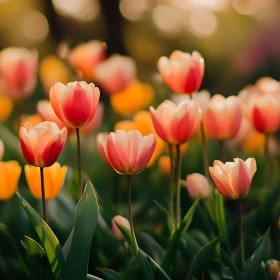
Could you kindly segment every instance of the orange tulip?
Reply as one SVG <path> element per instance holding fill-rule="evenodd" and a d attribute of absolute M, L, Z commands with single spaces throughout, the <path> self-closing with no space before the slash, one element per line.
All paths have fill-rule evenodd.
<path fill-rule="evenodd" d="M 214 167 L 209 167 L 209 171 L 212 178 L 217 188 L 222 195 L 228 198 L 233 199 L 237 199 L 244 198 L 247 194 L 249 190 L 251 183 L 253 177 L 257 169 L 256 164 L 256 159 L 252 158 L 247 159 L 245 162 L 241 159 L 235 157 L 234 162 L 226 162 L 225 164 L 220 161 L 216 160 L 214 162 Z"/>
<path fill-rule="evenodd" d="M 125 240 L 124 236 L 123 235 L 119 229 L 116 223 L 123 226 L 129 230 L 131 230 L 130 224 L 128 220 L 125 218 L 119 215 L 116 215 L 112 220 L 112 233 L 115 239 L 120 240 Z"/>
<path fill-rule="evenodd" d="M 194 51 L 192 55 L 176 50 L 171 54 L 170 58 L 164 57 L 166 56 L 160 58 L 157 65 L 159 71 L 163 79 L 168 86 L 176 93 L 187 94 L 191 94 L 199 89 L 201 85 L 204 74 L 204 60 L 198 52 Z"/>
<path fill-rule="evenodd" d="M 106 44 L 99 41 L 89 41 L 91 42 L 84 43 L 77 45 L 74 49 L 70 51 L 68 58 L 69 62 L 82 76 L 82 78 L 85 78 L 86 80 L 90 80 L 94 79 L 96 69 L 99 64 L 106 59 Z"/>
<path fill-rule="evenodd" d="M 19 133 L 20 137 L 20 141 L 23 154 L 27 162 L 32 165 L 39 167 L 47 167 L 53 165 L 57 159 L 60 153 L 64 146 L 66 140 L 67 134 L 67 129 L 63 128 L 61 131 L 58 127 L 56 123 L 46 121 L 34 126 L 29 123 L 25 123 L 25 127 L 21 127 Z"/>
<path fill-rule="evenodd" d="M 96 112 L 100 96 L 100 92 L 98 88 L 93 84 L 88 84 L 84 82 L 74 82 L 66 84 L 66 86 L 61 83 L 57 83 L 51 88 L 50 93 L 50 101 L 54 111 L 58 117 L 66 126 L 74 128 L 80 128 L 85 126 L 91 121 L 94 116 Z"/>
<path fill-rule="evenodd" d="M 124 121 L 120 121 L 116 123 L 114 127 L 114 131 L 118 130 L 122 130 L 126 132 L 132 131 L 133 130 L 137 130 L 136 126 L 133 121 L 125 120 Z"/>
<path fill-rule="evenodd" d="M 37 50 L 30 51 L 24 48 L 10 47 L 5 49 L 0 52 L 0 78 L 1 82 L 2 90 L 7 96 L 14 100 L 18 100 L 26 98 L 30 96 L 33 92 L 35 88 L 37 80 L 37 75 L 38 59 Z"/>
<path fill-rule="evenodd" d="M 8 119 L 11 114 L 13 110 L 14 106 L 12 99 L 4 95 L 0 94 L 0 122 L 6 121 Z"/>
<path fill-rule="evenodd" d="M 26 126 L 24 125 L 28 122 L 34 126 L 38 125 L 39 123 L 43 122 L 43 120 L 40 115 L 36 114 L 31 114 L 33 115 L 21 115 L 20 118 L 20 126 Z"/>
<path fill-rule="evenodd" d="M 114 55 L 109 58 L 100 64 L 96 69 L 95 78 L 98 84 L 104 89 L 107 94 L 113 94 L 123 90 L 127 88 L 136 78 L 136 66 L 134 60 L 131 58 L 119 55 Z"/>
<path fill-rule="evenodd" d="M 44 181 L 45 195 L 45 199 L 54 199 L 59 193 L 64 183 L 65 178 L 67 171 L 67 166 L 61 167 L 59 163 L 55 162 L 52 166 L 44 168 Z M 38 199 L 42 199 L 41 186 L 40 168 L 33 166 L 25 165 L 25 173 L 28 186 L 33 196 Z"/>
<path fill-rule="evenodd" d="M 239 99 L 235 96 L 231 96 L 227 98 L 221 95 L 217 94 L 212 97 L 212 98 L 209 102 L 208 106 L 203 117 L 203 121 L 205 128 L 212 138 L 217 139 L 215 140 L 222 141 L 227 140 L 234 137 L 237 133 L 239 129 L 241 122 L 242 113 L 241 112 L 241 107 Z"/>
<path fill-rule="evenodd" d="M 158 165 L 159 169 L 163 175 L 170 175 L 171 171 L 171 167 L 170 158 L 169 156 L 161 156 L 158 161 Z"/>

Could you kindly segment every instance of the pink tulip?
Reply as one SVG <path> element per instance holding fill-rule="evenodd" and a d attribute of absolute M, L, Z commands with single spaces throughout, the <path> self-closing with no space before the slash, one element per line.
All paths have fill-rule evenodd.
<path fill-rule="evenodd" d="M 280 280 L 280 274 L 279 272 L 277 279 L 278 280 Z"/>
<path fill-rule="evenodd" d="M 157 67 L 163 79 L 168 86 L 176 93 L 187 94 L 191 94 L 199 89 L 201 85 L 204 74 L 204 60 L 198 52 L 194 51 L 192 55 L 176 50 L 171 54 L 170 59 L 164 56 L 159 59 Z"/>
<path fill-rule="evenodd" d="M 108 161 L 106 149 L 106 147 L 105 143 L 107 142 L 108 134 L 107 132 L 100 132 L 102 133 L 98 133 L 96 137 L 96 142 L 98 151 L 101 157 L 106 161 Z"/>
<path fill-rule="evenodd" d="M 154 134 L 150 134 L 143 137 L 138 130 L 126 132 L 118 129 L 115 133 L 111 132 L 107 137 L 103 134 L 97 136 L 97 140 L 99 148 L 98 149 L 103 157 L 105 157 L 110 164 L 117 173 L 124 175 L 133 175 L 137 174 L 141 172 L 145 169 L 151 158 L 154 152 L 156 145 L 156 139 Z"/>
<path fill-rule="evenodd" d="M 212 97 L 212 98 L 209 102 L 203 118 L 204 125 L 206 130 L 211 136 L 213 138 L 219 141 L 227 140 L 234 137 L 237 133 L 239 129 L 241 122 L 242 115 L 241 111 L 241 107 L 239 99 L 235 96 L 231 96 L 227 98 L 221 95 L 217 94 Z"/>
<path fill-rule="evenodd" d="M 123 235 L 119 229 L 117 225 L 118 224 L 123 226 L 129 230 L 131 230 L 130 224 L 128 220 L 125 218 L 119 215 L 116 215 L 112 220 L 112 233 L 114 237 L 118 240 L 125 240 L 124 236 Z"/>
<path fill-rule="evenodd" d="M 279 128 L 280 124 L 280 104 L 276 97 L 272 94 L 265 94 L 256 100 L 253 110 L 253 124 L 256 130 L 262 133 L 269 134 L 275 133 Z"/>
<path fill-rule="evenodd" d="M 171 100 L 167 100 L 162 103 L 159 106 L 156 110 L 152 107 L 150 107 L 150 112 L 155 129 L 160 138 L 166 142 L 173 144 L 181 144 L 186 142 L 195 132 L 199 124 L 200 120 L 200 111 L 195 102 L 186 100 L 182 101 L 176 106 Z"/>
<path fill-rule="evenodd" d="M 207 179 L 204 175 L 198 173 L 194 173 L 192 174 L 187 176 L 186 181 L 186 186 L 189 194 L 191 198 L 195 200 L 198 199 L 204 199 L 208 197 L 211 189 Z"/>
<path fill-rule="evenodd" d="M 1 90 L 9 97 L 14 100 L 18 100 L 26 98 L 30 96 L 33 92 L 35 88 L 37 80 L 38 56 L 36 50 L 30 51 L 24 48 L 11 47 L 5 49 L 0 52 L 0 78 Z"/>
<path fill-rule="evenodd" d="M 256 164 L 256 159 L 252 158 L 247 159 L 245 162 L 241 159 L 235 157 L 234 162 L 226 162 L 225 164 L 220 161 L 216 160 L 215 159 L 213 167 L 209 167 L 209 171 L 214 183 L 221 194 L 226 197 L 230 199 L 238 199 L 242 198 L 246 196 L 249 190 L 251 183 L 253 177 L 257 169 Z"/>
<path fill-rule="evenodd" d="M 0 161 L 1 161 L 4 155 L 4 150 L 5 150 L 4 146 L 4 142 L 0 139 Z"/>
<path fill-rule="evenodd" d="M 98 84 L 109 94 L 113 94 L 121 91 L 128 87 L 136 78 L 136 67 L 135 62 L 131 58 L 119 55 L 113 55 L 98 66 L 96 70 L 96 75 L 95 77 Z"/>
<path fill-rule="evenodd" d="M 27 122 L 24 127 L 21 127 L 19 133 L 21 146 L 23 154 L 25 158 L 28 163 L 34 166 L 41 167 L 47 167 L 53 165 L 57 159 L 59 155 L 65 144 L 66 139 L 67 135 L 67 129 L 63 128 L 60 130 L 56 123 L 46 121 L 34 126 Z"/>
<path fill-rule="evenodd" d="M 106 59 L 106 44 L 98 41 L 91 41 L 86 43 L 80 44 L 73 49 L 69 54 L 68 59 L 71 65 L 79 71 L 86 80 L 90 80 L 94 79 L 96 67 L 104 60 Z"/>
<path fill-rule="evenodd" d="M 86 126 L 81 129 L 81 133 L 84 134 L 89 134 L 94 132 L 99 128 L 101 124 L 103 119 L 104 109 L 104 105 L 101 103 L 99 103 L 95 114 L 93 118 Z"/>
<path fill-rule="evenodd" d="M 91 121 L 94 116 L 96 112 L 100 96 L 100 92 L 98 88 L 92 83 L 88 84 L 84 82 L 72 82 L 65 85 L 61 83 L 57 83 L 51 88 L 50 93 L 50 101 L 54 111 L 58 117 L 66 126 L 74 128 L 80 128 L 85 126 Z"/>

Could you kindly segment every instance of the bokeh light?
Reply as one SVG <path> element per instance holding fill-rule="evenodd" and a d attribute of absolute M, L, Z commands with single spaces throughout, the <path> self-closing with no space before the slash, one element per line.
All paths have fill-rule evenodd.
<path fill-rule="evenodd" d="M 21 26 L 23 34 L 28 40 L 33 41 L 40 41 L 44 39 L 45 39 L 48 34 L 49 30 L 49 27 L 48 22 L 45 16 L 40 12 L 36 10 L 32 10 L 26 13 L 25 13 L 21 21 Z"/>
<path fill-rule="evenodd" d="M 274 0 L 265 0 L 267 1 L 259 0 L 232 0 L 232 5 L 237 12 L 243 15 L 254 15 L 258 13 L 258 12 L 262 10 L 270 7 L 273 1 Z"/>
<path fill-rule="evenodd" d="M 96 0 L 53 0 L 53 2 L 54 6 L 58 13 L 59 13 L 65 16 L 71 17 L 79 21 L 86 22 L 92 21 L 93 20 L 99 16 L 100 12 L 100 6 L 98 1 Z"/>
<path fill-rule="evenodd" d="M 138 1 L 132 0 L 121 0 L 119 5 L 121 14 L 123 15 L 123 17 L 130 21 L 137 21 L 141 20 L 144 14 L 148 9 L 149 6 L 147 0 L 136 0 Z"/>
<path fill-rule="evenodd" d="M 180 9 L 188 10 L 196 8 L 204 8 L 217 11 L 223 10 L 230 6 L 230 0 L 170 0 L 170 3 L 176 7 Z"/>

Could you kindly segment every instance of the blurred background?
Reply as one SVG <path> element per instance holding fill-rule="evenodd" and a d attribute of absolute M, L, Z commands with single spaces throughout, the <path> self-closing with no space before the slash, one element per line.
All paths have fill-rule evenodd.
<path fill-rule="evenodd" d="M 206 67 L 205 79 L 202 88 L 208 88 L 211 93 L 221 93 L 225 95 L 237 94 L 247 83 L 254 83 L 260 76 L 271 76 L 279 81 L 280 74 L 280 25 L 279 20 L 280 4 L 279 0 L 131 0 L 52 0 L 0 0 L 0 49 L 13 45 L 39 49 L 39 53 L 41 58 L 55 51 L 59 43 L 65 41 L 71 48 L 80 42 L 85 42 L 89 40 L 100 40 L 106 42 L 108 49 L 108 54 L 117 53 L 129 55 L 136 60 L 140 79 L 151 83 L 156 77 L 156 62 L 160 56 L 165 55 L 169 56 L 174 49 L 190 52 L 197 49 L 205 59 Z"/>

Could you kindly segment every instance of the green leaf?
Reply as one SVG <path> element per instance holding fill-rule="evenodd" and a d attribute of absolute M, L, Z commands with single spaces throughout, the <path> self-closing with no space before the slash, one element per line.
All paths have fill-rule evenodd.
<path fill-rule="evenodd" d="M 49 227 L 44 221 L 28 203 L 18 194 L 21 200 L 22 206 L 30 220 L 41 242 L 44 249 L 52 270 L 55 280 L 63 280 L 67 279 L 68 280 L 73 279 L 69 272 L 65 261 L 60 243 L 55 235 Z"/>
<path fill-rule="evenodd" d="M 67 240 L 64 245 L 62 249 L 65 260 L 66 259 L 69 253 L 72 241 L 73 235 L 73 228 L 69 235 Z"/>
<path fill-rule="evenodd" d="M 117 225 L 124 237 L 129 246 L 132 251 L 132 252 L 136 253 L 135 246 L 134 248 L 133 238 L 130 230 L 122 225 L 117 223 L 116 221 L 116 223 Z"/>
<path fill-rule="evenodd" d="M 89 274 L 88 273 L 86 279 L 89 280 L 104 280 L 100 278 Z"/>
<path fill-rule="evenodd" d="M 180 242 L 180 243 L 179 247 L 182 253 L 182 254 L 188 263 L 192 263 L 191 262 L 193 258 L 196 254 L 202 247 L 201 244 L 190 235 L 189 234 L 185 234 L 183 238 Z"/>
<path fill-rule="evenodd" d="M 45 252 L 42 246 L 33 239 L 27 236 L 24 236 L 24 239 L 22 241 L 24 246 L 27 250 L 28 252 L 28 256 L 31 257 L 37 255 L 39 255 L 41 257 L 45 255 Z"/>
<path fill-rule="evenodd" d="M 140 267 L 141 272 L 145 280 L 153 280 L 155 279 L 153 273 L 153 272 L 150 265 L 146 254 L 143 254 L 143 251 L 139 249 L 138 252 L 138 259 Z"/>
<path fill-rule="evenodd" d="M 66 261 L 72 276 L 75 279 L 86 279 L 87 275 L 89 257 L 91 245 L 92 240 L 96 225 L 97 224 L 98 212 L 99 211 L 97 199 L 92 185 L 89 181 L 86 186 L 82 197 L 78 203 L 76 210 L 75 220 L 73 232 L 72 240 L 69 252 Z"/>
<path fill-rule="evenodd" d="M 252 256 L 248 259 L 244 266 L 242 270 L 242 274 L 246 280 L 250 280 L 253 279 L 260 267 L 260 265 L 264 258 L 269 246 L 269 240 L 270 228 L 269 228 L 263 237 L 262 240 L 261 244 L 259 246 Z"/>
<path fill-rule="evenodd" d="M 102 268 L 98 268 L 98 270 L 104 278 L 104 280 L 121 280 L 121 275 L 118 273 L 110 269 Z"/>
<path fill-rule="evenodd" d="M 241 273 L 230 259 L 230 257 L 221 249 L 220 248 L 221 256 L 221 260 L 224 265 L 228 267 L 231 273 L 235 280 L 245 280 Z"/>
<path fill-rule="evenodd" d="M 171 266 L 175 264 L 176 262 L 176 251 L 179 243 L 184 234 L 187 230 L 191 223 L 193 216 L 195 210 L 198 203 L 198 201 L 195 201 L 181 222 L 178 229 L 174 229 L 172 233 L 170 241 L 168 245 L 166 253 L 162 263 L 162 268 L 168 273 L 169 273 Z"/>
<path fill-rule="evenodd" d="M 214 251 L 217 245 L 220 238 L 219 236 L 214 239 L 201 248 L 194 257 L 191 263 L 188 274 L 187 280 L 191 279 L 192 276 L 198 276 L 198 273 L 201 273 L 206 263 L 211 257 L 211 255 L 214 255 Z"/>

